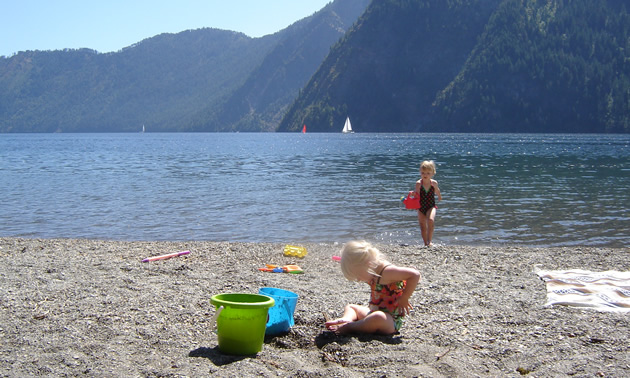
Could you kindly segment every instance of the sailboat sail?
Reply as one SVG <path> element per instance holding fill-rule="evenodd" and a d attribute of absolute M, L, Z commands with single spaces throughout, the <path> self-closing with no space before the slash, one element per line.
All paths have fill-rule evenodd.
<path fill-rule="evenodd" d="M 347 117 L 347 118 L 344 125 L 342 132 L 345 133 L 353 133 L 352 126 L 351 128 L 351 123 L 349 119 L 349 117 Z"/>
<path fill-rule="evenodd" d="M 306 125 L 303 125 L 302 133 L 306 133 Z"/>

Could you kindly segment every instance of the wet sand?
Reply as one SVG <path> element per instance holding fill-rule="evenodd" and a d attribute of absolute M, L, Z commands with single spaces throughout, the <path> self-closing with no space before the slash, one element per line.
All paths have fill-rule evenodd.
<path fill-rule="evenodd" d="M 309 254 L 303 259 L 282 256 L 283 245 L 264 243 L 201 242 L 126 242 L 97 240 L 0 238 L 0 376 L 191 376 L 336 376 L 340 377 L 385 376 L 606 376 L 615 377 L 630 376 L 630 314 L 602 312 L 561 306 L 545 308 L 545 285 L 533 271 L 535 266 L 545 269 L 630 270 L 630 250 L 599 247 L 533 248 L 518 246 L 444 246 L 428 249 L 417 246 L 377 245 L 393 263 L 417 267 L 423 278 L 412 299 L 415 309 L 395 336 L 350 335 L 341 337 L 324 330 L 324 313 L 339 317 L 346 302 L 365 304 L 369 296 L 367 285 L 346 281 L 332 257 L 340 252 L 341 244 L 304 244 Z M 295 315 L 295 326 L 285 335 L 266 338 L 262 351 L 254 356 L 229 356 L 219 352 L 212 322 L 214 311 L 209 299 L 214 294 L 238 292 L 256 293 L 260 287 L 275 287 L 290 290 L 300 295 Z M 256 269 L 267 263 L 301 265 L 305 274 L 262 273 Z M 190 255 L 142 264 L 145 257 L 190 249 Z"/>

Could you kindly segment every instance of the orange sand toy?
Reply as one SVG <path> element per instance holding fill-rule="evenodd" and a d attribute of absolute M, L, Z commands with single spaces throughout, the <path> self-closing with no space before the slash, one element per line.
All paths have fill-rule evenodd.
<path fill-rule="evenodd" d="M 290 245 L 286 245 L 284 248 L 284 255 L 287 256 L 293 256 L 301 258 L 307 255 L 307 250 L 303 247 L 296 246 Z"/>
<path fill-rule="evenodd" d="M 278 273 L 286 273 L 299 274 L 303 273 L 303 271 L 299 266 L 295 265 L 288 265 L 281 267 L 277 266 L 279 265 L 266 264 L 266 267 L 262 268 L 258 268 L 260 271 Z"/>

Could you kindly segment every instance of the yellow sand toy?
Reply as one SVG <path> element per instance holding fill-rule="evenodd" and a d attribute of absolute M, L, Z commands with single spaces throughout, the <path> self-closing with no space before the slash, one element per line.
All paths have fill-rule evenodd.
<path fill-rule="evenodd" d="M 290 245 L 286 245 L 284 248 L 284 255 L 287 256 L 293 256 L 297 257 L 302 258 L 307 255 L 307 250 L 303 247 L 296 246 Z"/>

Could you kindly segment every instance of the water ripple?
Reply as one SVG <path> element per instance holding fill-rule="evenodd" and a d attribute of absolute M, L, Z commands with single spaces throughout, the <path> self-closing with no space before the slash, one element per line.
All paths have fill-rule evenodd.
<path fill-rule="evenodd" d="M 399 198 L 414 186 L 420 160 L 435 159 L 444 202 L 439 203 L 435 242 L 465 244 L 511 243 L 543 245 L 588 245 L 627 246 L 630 241 L 629 223 L 630 183 L 630 135 L 403 134 L 52 134 L 0 135 L 0 236 L 77 237 L 131 240 L 213 240 L 289 242 L 343 242 L 351 238 L 365 238 L 382 242 L 417 244 L 420 240 L 416 212 L 403 209 Z"/>

